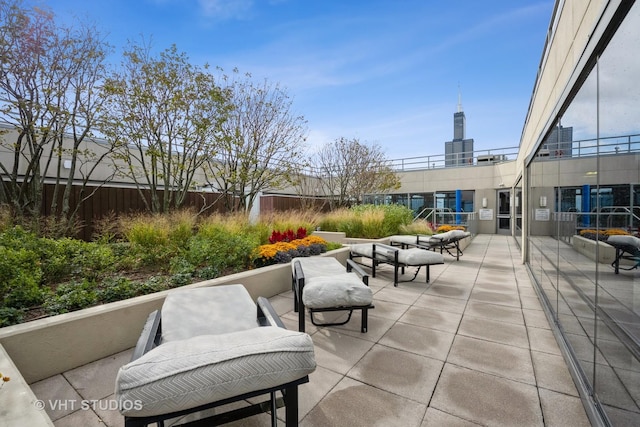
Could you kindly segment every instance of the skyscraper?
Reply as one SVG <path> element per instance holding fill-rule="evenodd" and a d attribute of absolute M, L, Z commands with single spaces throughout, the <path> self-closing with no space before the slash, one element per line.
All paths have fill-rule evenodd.
<path fill-rule="evenodd" d="M 445 166 L 454 166 L 472 164 L 473 162 L 473 139 L 465 139 L 466 125 L 466 119 L 462 107 L 460 91 L 459 93 L 457 111 L 454 115 L 454 136 L 452 141 L 445 142 Z"/>
<path fill-rule="evenodd" d="M 542 148 L 540 151 L 539 156 L 557 157 L 572 157 L 573 135 L 573 127 L 564 127 L 560 125 L 559 126 L 555 126 L 543 141 Z"/>

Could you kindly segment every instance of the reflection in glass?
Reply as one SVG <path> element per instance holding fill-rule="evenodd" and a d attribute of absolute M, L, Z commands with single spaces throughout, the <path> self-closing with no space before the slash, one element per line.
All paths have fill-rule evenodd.
<path fill-rule="evenodd" d="M 616 248 L 606 242 L 610 235 L 621 234 L 638 235 L 640 224 L 640 110 L 637 104 L 640 97 L 640 62 L 633 53 L 640 44 L 640 6 L 635 4 L 592 70 L 562 115 L 548 132 L 528 169 L 529 178 L 528 199 L 531 217 L 528 229 L 529 266 L 543 297 L 547 300 L 577 367 L 577 374 L 586 382 L 590 396 L 602 407 L 603 415 L 612 425 L 640 425 L 640 269 L 615 271 L 611 263 L 616 257 Z M 549 220 L 544 216 L 540 204 L 544 197 L 551 212 Z"/>

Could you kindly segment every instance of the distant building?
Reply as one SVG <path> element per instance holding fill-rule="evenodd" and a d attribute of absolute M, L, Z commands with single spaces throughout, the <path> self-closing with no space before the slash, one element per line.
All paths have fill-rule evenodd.
<path fill-rule="evenodd" d="M 545 156 L 552 157 L 572 157 L 573 135 L 573 128 L 571 127 L 555 126 L 545 138 L 542 144 L 542 148 L 538 154 L 541 157 Z"/>
<path fill-rule="evenodd" d="M 445 166 L 450 166 L 467 165 L 473 163 L 473 147 L 474 139 L 465 139 L 466 125 L 466 120 L 465 115 L 462 109 L 461 98 L 459 93 L 458 107 L 457 111 L 454 115 L 454 137 L 452 141 L 445 142 Z"/>

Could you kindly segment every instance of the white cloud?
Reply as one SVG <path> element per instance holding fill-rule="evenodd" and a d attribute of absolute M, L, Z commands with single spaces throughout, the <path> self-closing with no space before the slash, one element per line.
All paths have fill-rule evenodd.
<path fill-rule="evenodd" d="M 601 56 L 597 70 L 599 79 L 598 86 L 596 86 L 596 70 L 593 70 L 563 116 L 562 123 L 565 127 L 573 127 L 574 140 L 595 138 L 599 131 L 601 137 L 626 135 L 640 133 L 640 111 L 637 107 L 637 101 L 640 97 L 640 87 L 637 83 L 637 77 L 640 73 L 640 58 L 630 53 L 637 47 L 640 24 L 640 7 L 632 7 L 630 13 Z M 598 100 L 601 105 L 597 111 Z"/>

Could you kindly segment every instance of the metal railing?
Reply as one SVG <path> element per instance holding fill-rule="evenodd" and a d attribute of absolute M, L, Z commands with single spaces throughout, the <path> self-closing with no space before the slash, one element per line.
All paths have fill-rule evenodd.
<path fill-rule="evenodd" d="M 473 234 L 477 234 L 477 217 L 476 212 L 456 212 L 449 210 L 444 210 L 441 208 L 425 208 L 415 216 L 414 221 L 419 220 L 423 220 L 431 223 L 434 229 L 442 225 L 460 226 L 464 226 L 467 230 Z"/>
<path fill-rule="evenodd" d="M 537 153 L 537 160 L 568 158 L 591 157 L 598 155 L 612 155 L 638 153 L 640 152 L 640 134 L 630 134 L 632 135 L 617 136 L 570 141 L 566 142 L 548 143 Z"/>
<path fill-rule="evenodd" d="M 393 170 L 398 171 L 433 169 L 448 167 L 459 167 L 480 166 L 492 164 L 505 161 L 511 161 L 517 158 L 519 146 L 502 148 L 447 154 L 443 154 L 413 157 L 393 159 L 389 160 L 389 165 Z"/>
<path fill-rule="evenodd" d="M 519 147 L 510 147 L 456 153 L 400 158 L 389 160 L 389 166 L 396 171 L 403 171 L 433 169 L 448 167 L 464 167 L 488 165 L 506 161 L 515 161 L 518 155 Z M 537 158 L 541 160 L 587 157 L 598 155 L 608 155 L 640 153 L 640 133 L 620 136 L 615 136 L 554 143 L 546 143 L 538 153 Z"/>
<path fill-rule="evenodd" d="M 570 243 L 572 236 L 585 229 L 596 229 L 605 230 L 614 228 L 618 229 L 622 229 L 630 233 L 634 233 L 640 230 L 640 207 L 636 206 L 631 207 L 621 206 L 602 207 L 599 211 L 593 211 L 588 213 L 572 212 L 553 212 L 554 229 L 558 233 L 554 232 L 554 236 Z"/>

